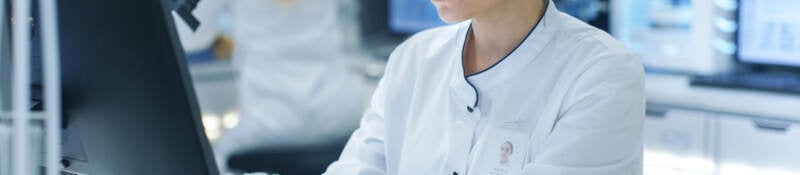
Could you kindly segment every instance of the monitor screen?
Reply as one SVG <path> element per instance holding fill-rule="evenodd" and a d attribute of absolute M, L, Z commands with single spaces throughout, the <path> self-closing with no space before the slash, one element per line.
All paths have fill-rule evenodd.
<path fill-rule="evenodd" d="M 430 28 L 445 25 L 445 23 L 439 18 L 438 13 L 433 4 L 428 0 L 389 0 L 389 27 L 394 32 L 404 34 L 411 34 Z"/>
<path fill-rule="evenodd" d="M 800 1 L 794 0 L 742 0 L 740 6 L 739 14 L 740 26 L 738 37 L 739 47 L 739 58 L 742 62 L 785 66 L 800 67 L 800 12 L 796 9 L 800 5 Z"/>

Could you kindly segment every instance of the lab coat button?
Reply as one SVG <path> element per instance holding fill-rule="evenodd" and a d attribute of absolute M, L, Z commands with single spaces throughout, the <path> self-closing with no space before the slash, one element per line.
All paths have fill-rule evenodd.
<path fill-rule="evenodd" d="M 471 107 L 467 106 L 467 111 L 471 113 L 475 110 Z"/>

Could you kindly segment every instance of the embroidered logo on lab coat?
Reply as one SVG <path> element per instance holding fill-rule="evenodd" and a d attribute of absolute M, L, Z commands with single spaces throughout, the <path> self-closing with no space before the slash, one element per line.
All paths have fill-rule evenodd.
<path fill-rule="evenodd" d="M 503 165 L 508 165 L 509 159 L 514 150 L 513 144 L 509 141 L 505 141 L 500 147 L 500 164 Z"/>

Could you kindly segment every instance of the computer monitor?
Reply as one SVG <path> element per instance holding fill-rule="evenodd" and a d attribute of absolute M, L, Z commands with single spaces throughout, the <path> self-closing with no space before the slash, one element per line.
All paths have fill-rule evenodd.
<path fill-rule="evenodd" d="M 800 67 L 800 12 L 796 7 L 800 6 L 800 1 L 794 0 L 741 0 L 739 12 L 738 51 L 738 58 L 741 62 L 748 63 L 790 67 Z"/>
<path fill-rule="evenodd" d="M 189 174 L 196 175 L 219 174 L 201 123 L 200 112 L 188 71 L 183 51 L 177 37 L 168 0 L 131 1 L 127 0 L 71 0 L 58 3 L 58 12 L 61 59 L 62 100 L 65 125 L 63 140 L 64 170 L 72 173 L 129 175 L 154 174 Z"/>

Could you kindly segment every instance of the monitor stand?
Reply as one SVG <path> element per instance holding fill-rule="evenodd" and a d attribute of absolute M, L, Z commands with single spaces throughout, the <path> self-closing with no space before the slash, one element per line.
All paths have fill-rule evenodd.
<path fill-rule="evenodd" d="M 86 154 L 84 147 L 81 141 L 81 137 L 78 130 L 76 128 L 80 127 L 69 127 L 71 128 L 62 129 L 61 133 L 62 137 L 61 145 L 62 153 L 62 157 L 60 161 L 60 167 L 62 175 L 92 175 L 91 169 Z M 39 162 L 40 167 L 43 172 L 46 168 L 45 162 Z M 41 155 L 43 158 L 46 154 L 42 151 Z"/>
<path fill-rule="evenodd" d="M 62 168 L 62 173 L 69 173 L 77 175 L 91 174 L 89 164 L 83 145 L 82 145 L 79 132 L 72 128 L 78 128 L 76 127 L 72 127 L 62 130 L 62 160 L 60 161 Z"/>

